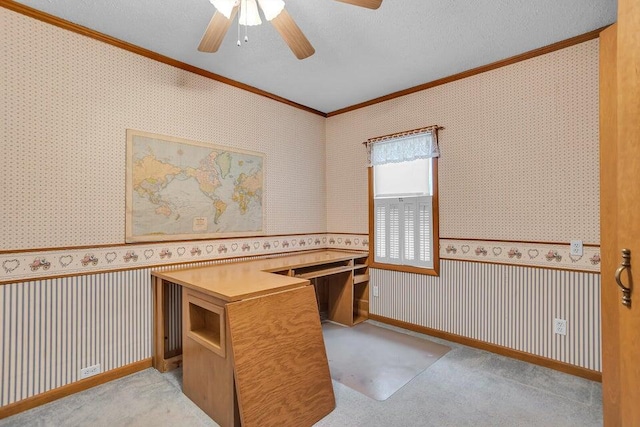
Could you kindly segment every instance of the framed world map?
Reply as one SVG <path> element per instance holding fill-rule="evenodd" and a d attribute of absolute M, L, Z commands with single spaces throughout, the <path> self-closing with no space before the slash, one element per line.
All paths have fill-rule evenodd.
<path fill-rule="evenodd" d="M 137 242 L 200 239 L 261 234 L 263 229 L 264 205 L 263 201 L 264 165 L 264 154 L 260 153 L 127 129 L 126 210 L 126 242 Z"/>

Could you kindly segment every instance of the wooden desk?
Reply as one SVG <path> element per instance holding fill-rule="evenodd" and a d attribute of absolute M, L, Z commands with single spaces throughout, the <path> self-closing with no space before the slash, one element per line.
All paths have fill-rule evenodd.
<path fill-rule="evenodd" d="M 183 362 L 183 390 L 189 397 L 222 426 L 253 425 L 311 425 L 333 410 L 335 403 L 317 306 L 325 306 L 330 319 L 349 325 L 364 319 L 368 310 L 367 293 L 366 252 L 314 251 L 289 256 L 155 273 L 155 326 L 154 367 L 163 372 Z M 163 294 L 167 283 L 182 285 L 182 355 L 165 353 L 165 331 L 170 327 L 164 314 L 167 309 Z M 318 283 L 317 290 L 308 284 L 310 279 Z"/>

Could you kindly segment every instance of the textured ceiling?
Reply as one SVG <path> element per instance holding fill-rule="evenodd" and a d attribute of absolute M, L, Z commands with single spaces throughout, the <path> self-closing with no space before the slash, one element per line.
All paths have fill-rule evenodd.
<path fill-rule="evenodd" d="M 286 7 L 317 51 L 314 56 L 298 61 L 269 22 L 248 29 L 249 43 L 237 48 L 237 25 L 232 25 L 217 54 L 197 52 L 198 43 L 215 10 L 208 0 L 19 0 L 23 4 L 155 52 L 249 85 L 323 112 L 330 112 L 381 96 L 481 66 L 588 32 L 615 22 L 617 10 L 617 0 L 384 0 L 379 10 L 369 10 L 330 0 L 286 0 Z"/>

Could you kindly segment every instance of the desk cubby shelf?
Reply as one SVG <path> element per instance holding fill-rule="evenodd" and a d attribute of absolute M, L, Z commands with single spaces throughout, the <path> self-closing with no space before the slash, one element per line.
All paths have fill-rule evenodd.
<path fill-rule="evenodd" d="M 368 256 L 359 257 L 354 259 L 353 276 L 353 324 L 360 323 L 368 318 L 369 308 L 369 281 L 368 260 Z"/>
<path fill-rule="evenodd" d="M 354 274 L 354 285 L 357 284 L 370 281 L 369 280 L 369 275 L 366 273 L 362 274 Z"/>
<path fill-rule="evenodd" d="M 187 335 L 204 347 L 224 358 L 225 356 L 225 331 L 224 308 L 213 304 L 187 293 L 186 295 L 188 311 L 186 319 L 187 323 L 186 327 Z"/>
<path fill-rule="evenodd" d="M 331 275 L 344 272 L 349 272 L 353 270 L 353 267 L 349 266 L 341 266 L 337 267 L 327 268 L 321 270 L 311 271 L 304 273 L 298 273 L 296 272 L 295 276 L 307 279 L 309 279 Z"/>

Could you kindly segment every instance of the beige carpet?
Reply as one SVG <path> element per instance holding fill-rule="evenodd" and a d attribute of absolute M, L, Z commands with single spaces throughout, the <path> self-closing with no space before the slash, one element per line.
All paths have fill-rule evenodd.
<path fill-rule="evenodd" d="M 498 426 L 538 427 L 543 426 L 566 427 L 602 427 L 602 384 L 539 366 L 431 337 L 423 337 L 449 346 L 453 349 L 402 388 L 401 392 L 382 402 L 370 398 L 342 384 L 334 382 L 337 408 L 313 427 L 376 427 L 415 426 L 425 427 L 464 426 L 483 427 Z M 149 427 L 219 427 L 181 392 L 182 368 L 162 374 L 152 368 L 139 372 L 0 420 L 0 427 Z"/>
<path fill-rule="evenodd" d="M 329 322 L 324 322 L 322 326 L 326 349 L 332 378 L 350 388 L 379 401 L 385 400 L 426 369 L 450 350 L 450 348 L 427 340 L 366 323 L 362 323 L 351 328 L 345 327 Z"/>

